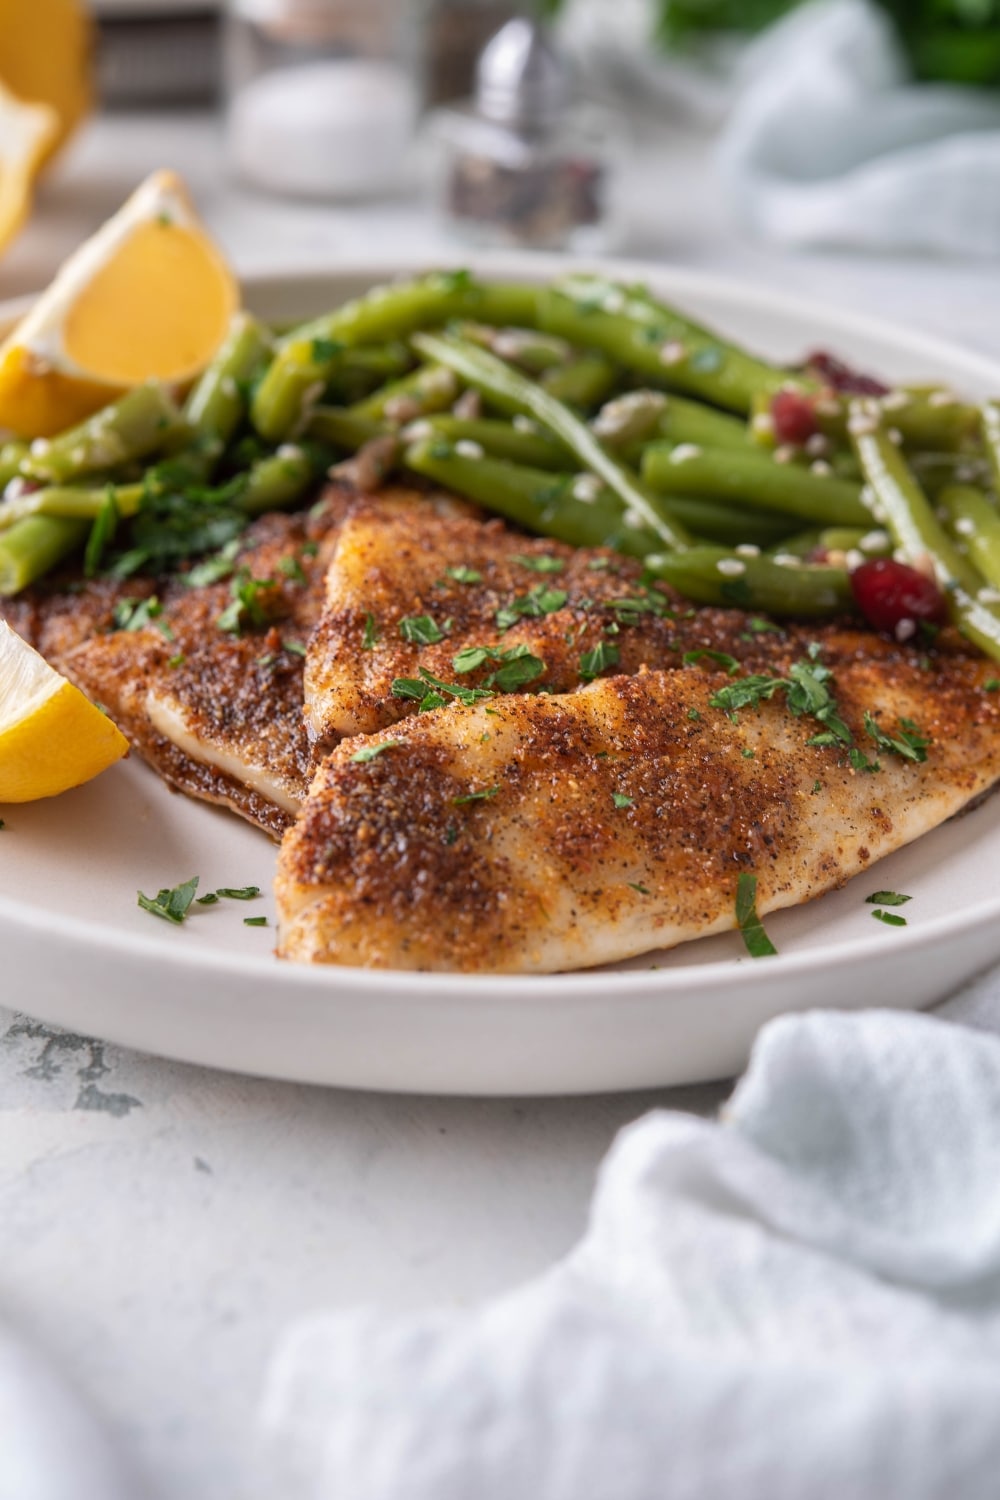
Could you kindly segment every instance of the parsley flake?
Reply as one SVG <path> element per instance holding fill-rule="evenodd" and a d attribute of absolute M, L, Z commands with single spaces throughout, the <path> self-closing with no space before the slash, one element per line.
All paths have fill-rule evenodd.
<path fill-rule="evenodd" d="M 365 614 L 365 622 L 361 650 L 373 650 L 381 637 L 381 632 L 377 629 L 374 615 L 370 612 Z"/>
<path fill-rule="evenodd" d="M 876 909 L 871 912 L 871 916 L 887 925 L 899 927 L 908 925 L 906 919 L 894 913 L 884 911 L 880 909 Z"/>
<path fill-rule="evenodd" d="M 420 645 L 433 645 L 444 639 L 444 633 L 433 618 L 427 614 L 422 616 L 406 617 L 400 620 L 399 625 L 400 636 L 409 643 Z"/>
<path fill-rule="evenodd" d="M 181 925 L 185 919 L 196 894 L 200 878 L 196 876 L 191 879 L 173 888 L 165 888 L 160 890 L 155 897 L 146 896 L 142 891 L 137 891 L 137 904 L 143 909 L 175 925 Z"/>
<path fill-rule="evenodd" d="M 265 927 L 269 924 L 266 916 L 254 916 L 243 918 L 243 925 L 250 927 Z"/>
<path fill-rule="evenodd" d="M 508 630 L 521 618 L 541 618 L 562 608 L 567 603 L 568 595 L 565 590 L 551 589 L 543 585 L 538 585 L 526 595 L 516 598 L 496 612 L 496 628 L 502 632 Z"/>
<path fill-rule="evenodd" d="M 991 693 L 1000 690 L 1000 679 L 994 677 L 987 680 L 983 683 L 983 690 Z"/>
<path fill-rule="evenodd" d="M 94 577 L 98 571 L 105 552 L 114 539 L 121 518 L 113 487 L 109 486 L 91 528 L 86 545 L 84 560 L 84 575 L 89 578 Z"/>
<path fill-rule="evenodd" d="M 581 656 L 578 669 L 581 679 L 586 682 L 592 681 L 608 668 L 618 665 L 620 661 L 620 652 L 615 644 L 602 640 L 596 647 Z"/>
<path fill-rule="evenodd" d="M 448 577 L 459 583 L 469 585 L 478 583 L 482 581 L 482 573 L 472 568 L 461 565 L 447 568 L 446 573 Z"/>
<path fill-rule="evenodd" d="M 420 713 L 445 705 L 448 696 L 468 706 L 493 696 L 488 689 L 466 688 L 459 685 L 446 683 L 431 674 L 421 666 L 418 679 L 397 678 L 393 680 L 391 691 L 394 697 L 418 701 Z"/>
<path fill-rule="evenodd" d="M 513 561 L 523 567 L 541 574 L 556 574 L 565 571 L 565 564 L 563 560 L 549 555 L 514 555 Z"/>
<path fill-rule="evenodd" d="M 308 582 L 307 577 L 298 559 L 290 555 L 285 555 L 278 561 L 278 569 L 289 581 L 304 585 Z"/>
<path fill-rule="evenodd" d="M 700 711 L 695 708 L 689 708 L 687 715 L 688 719 L 692 721 L 700 721 L 702 717 Z"/>
<path fill-rule="evenodd" d="M 650 896 L 652 893 L 642 882 L 627 882 L 629 888 L 634 890 L 644 896 Z"/>
<path fill-rule="evenodd" d="M 372 761 L 386 751 L 399 746 L 401 742 L 397 740 L 387 740 L 376 745 L 363 747 L 351 756 L 351 762 L 356 763 L 364 763 Z"/>
<path fill-rule="evenodd" d="M 899 718 L 899 736 L 888 735 L 879 725 L 869 711 L 864 713 L 864 725 L 866 732 L 879 749 L 914 762 L 923 763 L 927 758 L 927 748 L 931 743 L 930 738 L 923 735 L 914 721 L 907 718 Z"/>
<path fill-rule="evenodd" d="M 282 647 L 285 652 L 302 657 L 306 657 L 307 649 L 303 643 L 292 640 L 282 640 Z"/>
<path fill-rule="evenodd" d="M 724 668 L 732 676 L 740 670 L 740 662 L 729 654 L 708 649 L 700 649 L 685 653 L 682 658 L 682 664 L 686 666 L 695 664 L 703 658 L 708 658 Z"/>
<path fill-rule="evenodd" d="M 865 898 L 867 904 L 889 906 L 897 906 L 904 905 L 912 899 L 909 895 L 888 891 L 878 891 Z"/>
<path fill-rule="evenodd" d="M 491 787 L 475 792 L 457 797 L 453 799 L 453 805 L 461 805 L 482 800 L 489 800 L 498 794 L 500 790 L 500 785 L 496 784 Z"/>
<path fill-rule="evenodd" d="M 215 894 L 219 897 L 229 899 L 245 901 L 259 897 L 261 893 L 261 888 L 253 885 L 240 888 L 218 888 Z"/>
<path fill-rule="evenodd" d="M 778 951 L 768 937 L 756 908 L 757 876 L 743 871 L 738 877 L 735 912 L 736 920 L 747 950 L 751 957 L 760 958 L 775 955 Z"/>
<path fill-rule="evenodd" d="M 245 569 L 241 569 L 233 579 L 230 587 L 231 601 L 217 618 L 217 627 L 223 632 L 240 636 L 245 625 L 254 628 L 266 625 L 268 617 L 265 598 L 273 585 L 271 578 L 257 579 Z"/>
<path fill-rule="evenodd" d="M 618 792 L 613 792 L 612 797 L 613 803 L 616 808 L 626 808 L 634 805 L 633 799 L 626 795 Z"/>

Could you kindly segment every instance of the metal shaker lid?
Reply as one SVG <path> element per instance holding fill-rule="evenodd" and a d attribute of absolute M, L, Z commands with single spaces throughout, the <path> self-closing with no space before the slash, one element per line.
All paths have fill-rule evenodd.
<path fill-rule="evenodd" d="M 526 18 L 516 18 L 507 23 L 489 42 L 480 56 L 476 77 L 476 103 L 481 114 L 497 122 L 520 126 L 535 126 L 549 123 L 558 118 L 568 105 L 570 94 L 570 79 L 566 65 L 538 24 Z"/>

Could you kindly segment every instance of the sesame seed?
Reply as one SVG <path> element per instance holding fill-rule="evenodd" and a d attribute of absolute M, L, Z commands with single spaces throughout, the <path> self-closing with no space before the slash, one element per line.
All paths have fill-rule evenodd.
<path fill-rule="evenodd" d="M 579 501 L 590 504 L 596 502 L 601 494 L 602 486 L 600 481 L 595 475 L 588 473 L 581 473 L 575 478 L 571 488 L 572 495 Z"/>
<path fill-rule="evenodd" d="M 914 637 L 917 632 L 917 626 L 915 621 L 910 618 L 903 618 L 896 624 L 894 634 L 897 642 L 904 643 Z"/>
<path fill-rule="evenodd" d="M 907 392 L 896 390 L 882 398 L 881 404 L 884 411 L 895 411 L 903 409 L 911 403 L 912 398 Z"/>
<path fill-rule="evenodd" d="M 954 523 L 954 529 L 960 536 L 970 537 L 974 535 L 976 531 L 976 525 L 972 518 L 967 516 L 960 516 Z"/>
<path fill-rule="evenodd" d="M 839 415 L 841 408 L 840 403 L 836 400 L 832 398 L 819 398 L 814 403 L 814 410 L 818 415 L 835 416 Z"/>
<path fill-rule="evenodd" d="M 901 431 L 894 427 L 887 430 L 887 435 L 890 441 L 896 446 L 902 446 L 903 438 Z"/>
<path fill-rule="evenodd" d="M 485 457 L 485 451 L 479 443 L 466 439 L 456 442 L 455 451 L 457 455 L 472 460 L 479 460 Z"/>
<path fill-rule="evenodd" d="M 890 540 L 888 533 L 880 529 L 874 529 L 860 538 L 859 545 L 862 551 L 883 551 L 889 546 Z"/>
<path fill-rule="evenodd" d="M 522 414 L 514 415 L 512 425 L 516 431 L 526 434 L 537 434 L 540 430 L 538 424 L 532 419 Z"/>
<path fill-rule="evenodd" d="M 773 560 L 776 565 L 783 567 L 797 568 L 801 566 L 802 561 L 797 555 L 789 553 L 779 553 L 774 555 Z"/>
<path fill-rule="evenodd" d="M 303 450 L 300 446 L 290 443 L 286 443 L 281 445 L 277 450 L 277 457 L 284 460 L 295 461 L 303 457 Z"/>
<path fill-rule="evenodd" d="M 669 461 L 673 464 L 680 464 L 701 456 L 702 450 L 699 446 L 691 443 L 682 443 L 674 447 L 669 456 Z"/>
<path fill-rule="evenodd" d="M 856 548 L 850 548 L 846 553 L 844 559 L 844 564 L 849 572 L 853 572 L 864 563 L 865 559 L 864 553 Z"/>
<path fill-rule="evenodd" d="M 612 314 L 618 314 L 624 310 L 626 303 L 626 298 L 620 289 L 614 288 L 603 298 L 602 307 L 603 311 Z"/>
<path fill-rule="evenodd" d="M 848 431 L 853 436 L 863 436 L 875 433 L 878 429 L 878 419 L 863 413 L 858 413 L 851 416 L 848 421 Z"/>
<path fill-rule="evenodd" d="M 977 591 L 976 597 L 979 602 L 990 605 L 1000 603 L 1000 590 L 990 586 L 985 586 Z"/>
<path fill-rule="evenodd" d="M 623 521 L 625 526 L 631 529 L 642 529 L 647 525 L 645 517 L 635 510 L 629 509 L 624 512 Z"/>
<path fill-rule="evenodd" d="M 747 557 L 756 557 L 760 556 L 761 551 L 760 547 L 754 544 L 740 544 L 734 549 L 740 556 Z"/>
<path fill-rule="evenodd" d="M 780 464 L 788 464 L 794 461 L 796 454 L 796 449 L 790 445 L 782 445 L 775 449 L 773 456 L 774 461 Z"/>
<path fill-rule="evenodd" d="M 932 407 L 939 408 L 946 407 L 957 404 L 957 399 L 953 392 L 945 390 L 939 390 L 931 393 L 928 398 L 928 405 Z"/>
<path fill-rule="evenodd" d="M 30 453 L 34 456 L 41 456 L 48 452 L 50 445 L 48 440 L 44 438 L 37 438 L 30 444 Z"/>
<path fill-rule="evenodd" d="M 751 424 L 753 430 L 763 435 L 769 435 L 773 433 L 775 426 L 773 416 L 768 412 L 759 412 L 753 416 Z"/>
<path fill-rule="evenodd" d="M 407 442 L 417 442 L 432 438 L 434 434 L 433 424 L 425 419 L 412 422 L 403 429 L 402 435 Z"/>
<path fill-rule="evenodd" d="M 718 561 L 716 565 L 718 572 L 722 575 L 728 577 L 739 577 L 746 573 L 746 564 L 737 558 L 723 558 Z"/>
<path fill-rule="evenodd" d="M 828 451 L 828 442 L 825 436 L 821 433 L 815 433 L 809 437 L 805 445 L 805 449 L 808 455 L 812 457 L 823 457 Z"/>
<path fill-rule="evenodd" d="M 667 367 L 678 363 L 685 358 L 687 352 L 684 344 L 676 339 L 663 344 L 659 351 L 659 362 Z"/>
<path fill-rule="evenodd" d="M 811 473 L 820 477 L 828 477 L 832 475 L 833 471 L 832 466 L 826 461 L 822 459 L 816 459 L 810 466 Z"/>

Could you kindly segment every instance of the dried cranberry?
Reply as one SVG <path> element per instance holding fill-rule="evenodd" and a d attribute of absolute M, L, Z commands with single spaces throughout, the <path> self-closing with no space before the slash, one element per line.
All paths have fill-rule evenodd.
<path fill-rule="evenodd" d="M 805 394 L 789 389 L 777 391 L 771 402 L 771 412 L 776 440 L 783 445 L 804 446 L 819 430 L 812 400 Z"/>
<path fill-rule="evenodd" d="M 855 370 L 835 356 L 823 351 L 815 351 L 808 356 L 805 362 L 808 372 L 834 390 L 841 393 L 877 396 L 888 394 L 890 388 L 876 378 Z"/>
<path fill-rule="evenodd" d="M 865 562 L 851 573 L 850 582 L 856 603 L 868 622 L 878 630 L 896 634 L 901 640 L 914 633 L 919 622 L 942 625 L 947 617 L 946 600 L 936 582 L 914 568 L 891 559 L 878 559 Z"/>

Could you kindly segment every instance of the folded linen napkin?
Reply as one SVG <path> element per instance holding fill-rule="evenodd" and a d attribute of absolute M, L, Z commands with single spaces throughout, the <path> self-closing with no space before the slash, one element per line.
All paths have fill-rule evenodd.
<path fill-rule="evenodd" d="M 717 151 L 721 185 L 731 207 L 757 234 L 789 245 L 828 244 L 869 248 L 995 255 L 1000 251 L 1000 97 L 996 93 L 948 86 L 910 83 L 900 45 L 886 14 L 868 0 L 814 0 L 766 32 L 745 53 L 736 73 L 734 102 Z"/>
<path fill-rule="evenodd" d="M 601 1170 L 588 1231 L 576 1250 L 545 1277 L 472 1313 L 387 1317 L 371 1312 L 317 1315 L 289 1332 L 277 1354 L 265 1402 L 261 1494 L 291 1500 L 521 1500 L 888 1500 L 994 1500 L 1000 1465 L 1000 1034 L 1000 976 L 965 996 L 948 1021 L 921 1015 L 812 1013 L 776 1020 L 761 1033 L 749 1070 L 719 1124 L 665 1111 L 648 1115 L 622 1133 Z"/>

